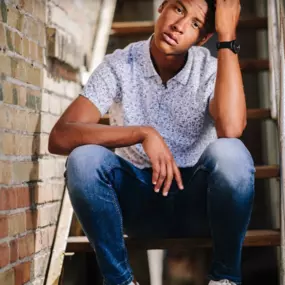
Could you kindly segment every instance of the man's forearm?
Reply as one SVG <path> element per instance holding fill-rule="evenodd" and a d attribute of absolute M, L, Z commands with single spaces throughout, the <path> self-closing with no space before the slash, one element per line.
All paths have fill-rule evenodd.
<path fill-rule="evenodd" d="M 220 49 L 218 55 L 218 66 L 216 83 L 214 101 L 213 100 L 217 131 L 219 136 L 230 136 L 235 137 L 241 135 L 246 123 L 246 105 L 241 72 L 239 63 L 238 56 L 228 49 Z"/>
<path fill-rule="evenodd" d="M 68 155 L 75 148 L 83 145 L 92 144 L 104 146 L 110 148 L 115 148 L 128 146 L 136 144 L 142 142 L 150 127 L 135 126 L 125 127 L 116 127 L 97 124 L 75 123 L 67 123 L 61 126 L 56 126 L 52 131 L 50 135 L 49 142 L 49 151 L 52 153 L 62 155 Z"/>

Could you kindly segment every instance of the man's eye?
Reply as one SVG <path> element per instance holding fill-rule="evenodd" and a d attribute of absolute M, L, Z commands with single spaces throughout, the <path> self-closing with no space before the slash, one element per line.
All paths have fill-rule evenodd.
<path fill-rule="evenodd" d="M 179 14 L 183 14 L 183 10 L 181 8 L 177 7 L 176 8 L 176 12 Z"/>
<path fill-rule="evenodd" d="M 192 24 L 193 28 L 198 29 L 200 28 L 199 24 L 197 22 L 193 22 Z"/>

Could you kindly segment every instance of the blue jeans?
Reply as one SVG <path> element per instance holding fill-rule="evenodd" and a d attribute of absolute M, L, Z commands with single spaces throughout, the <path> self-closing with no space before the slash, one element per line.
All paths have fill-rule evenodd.
<path fill-rule="evenodd" d="M 153 189 L 151 169 L 139 169 L 104 147 L 93 145 L 82 146 L 75 149 L 70 155 L 67 162 L 67 184 L 72 204 L 85 233 L 96 252 L 99 265 L 106 285 L 125 285 L 130 283 L 133 278 L 122 233 L 125 233 L 132 237 L 167 237 L 171 238 L 188 237 L 200 237 L 211 236 L 213 240 L 213 257 L 210 275 L 211 280 L 228 279 L 239 284 L 241 280 L 241 254 L 243 241 L 250 219 L 254 195 L 254 166 L 250 153 L 239 139 L 218 139 L 207 147 L 195 166 L 180 169 L 185 189 L 181 191 L 174 180 L 167 198 L 160 193 L 155 193 Z"/>

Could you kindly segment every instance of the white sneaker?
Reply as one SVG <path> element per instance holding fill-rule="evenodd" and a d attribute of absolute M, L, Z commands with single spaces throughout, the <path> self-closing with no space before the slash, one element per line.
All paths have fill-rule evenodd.
<path fill-rule="evenodd" d="M 237 284 L 228 280 L 221 280 L 219 281 L 210 281 L 209 285 L 235 285 Z"/>

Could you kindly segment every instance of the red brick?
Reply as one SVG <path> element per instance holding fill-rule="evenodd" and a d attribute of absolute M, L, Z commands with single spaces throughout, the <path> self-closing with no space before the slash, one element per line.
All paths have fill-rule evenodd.
<path fill-rule="evenodd" d="M 9 236 L 13 236 L 18 234 L 23 233 L 26 231 L 26 217 L 25 212 L 21 213 L 8 216 L 8 232 Z"/>
<path fill-rule="evenodd" d="M 19 244 L 17 239 L 10 241 L 10 262 L 12 263 L 18 260 L 19 258 Z"/>
<path fill-rule="evenodd" d="M 34 211 L 28 210 L 30 211 L 26 211 L 26 229 L 29 230 L 36 229 L 37 225 L 37 221 L 38 211 Z"/>
<path fill-rule="evenodd" d="M 17 208 L 16 192 L 14 188 L 10 188 L 6 189 L 1 189 L 0 192 L 0 210 L 8 210 Z"/>
<path fill-rule="evenodd" d="M 30 196 L 30 194 L 29 187 L 21 187 L 16 189 L 17 201 L 17 208 L 20 208 L 27 207 L 31 206 L 32 202 Z"/>
<path fill-rule="evenodd" d="M 25 257 L 30 256 L 35 252 L 35 240 L 34 233 L 31 233 L 19 239 L 19 258 L 21 259 Z"/>
<path fill-rule="evenodd" d="M 9 248 L 8 243 L 3 243 L 1 244 L 0 245 L 0 268 L 4 267 L 10 263 Z"/>
<path fill-rule="evenodd" d="M 8 221 L 7 216 L 2 216 L 4 215 L 0 216 L 0 238 L 3 238 L 8 236 Z"/>
<path fill-rule="evenodd" d="M 15 281 L 14 276 L 14 269 L 12 268 L 9 270 L 7 270 L 0 273 L 0 284 L 3 285 L 14 285 Z"/>
<path fill-rule="evenodd" d="M 29 281 L 30 280 L 31 262 L 26 262 L 18 265 L 14 268 L 15 272 L 15 285 L 21 285 Z"/>

